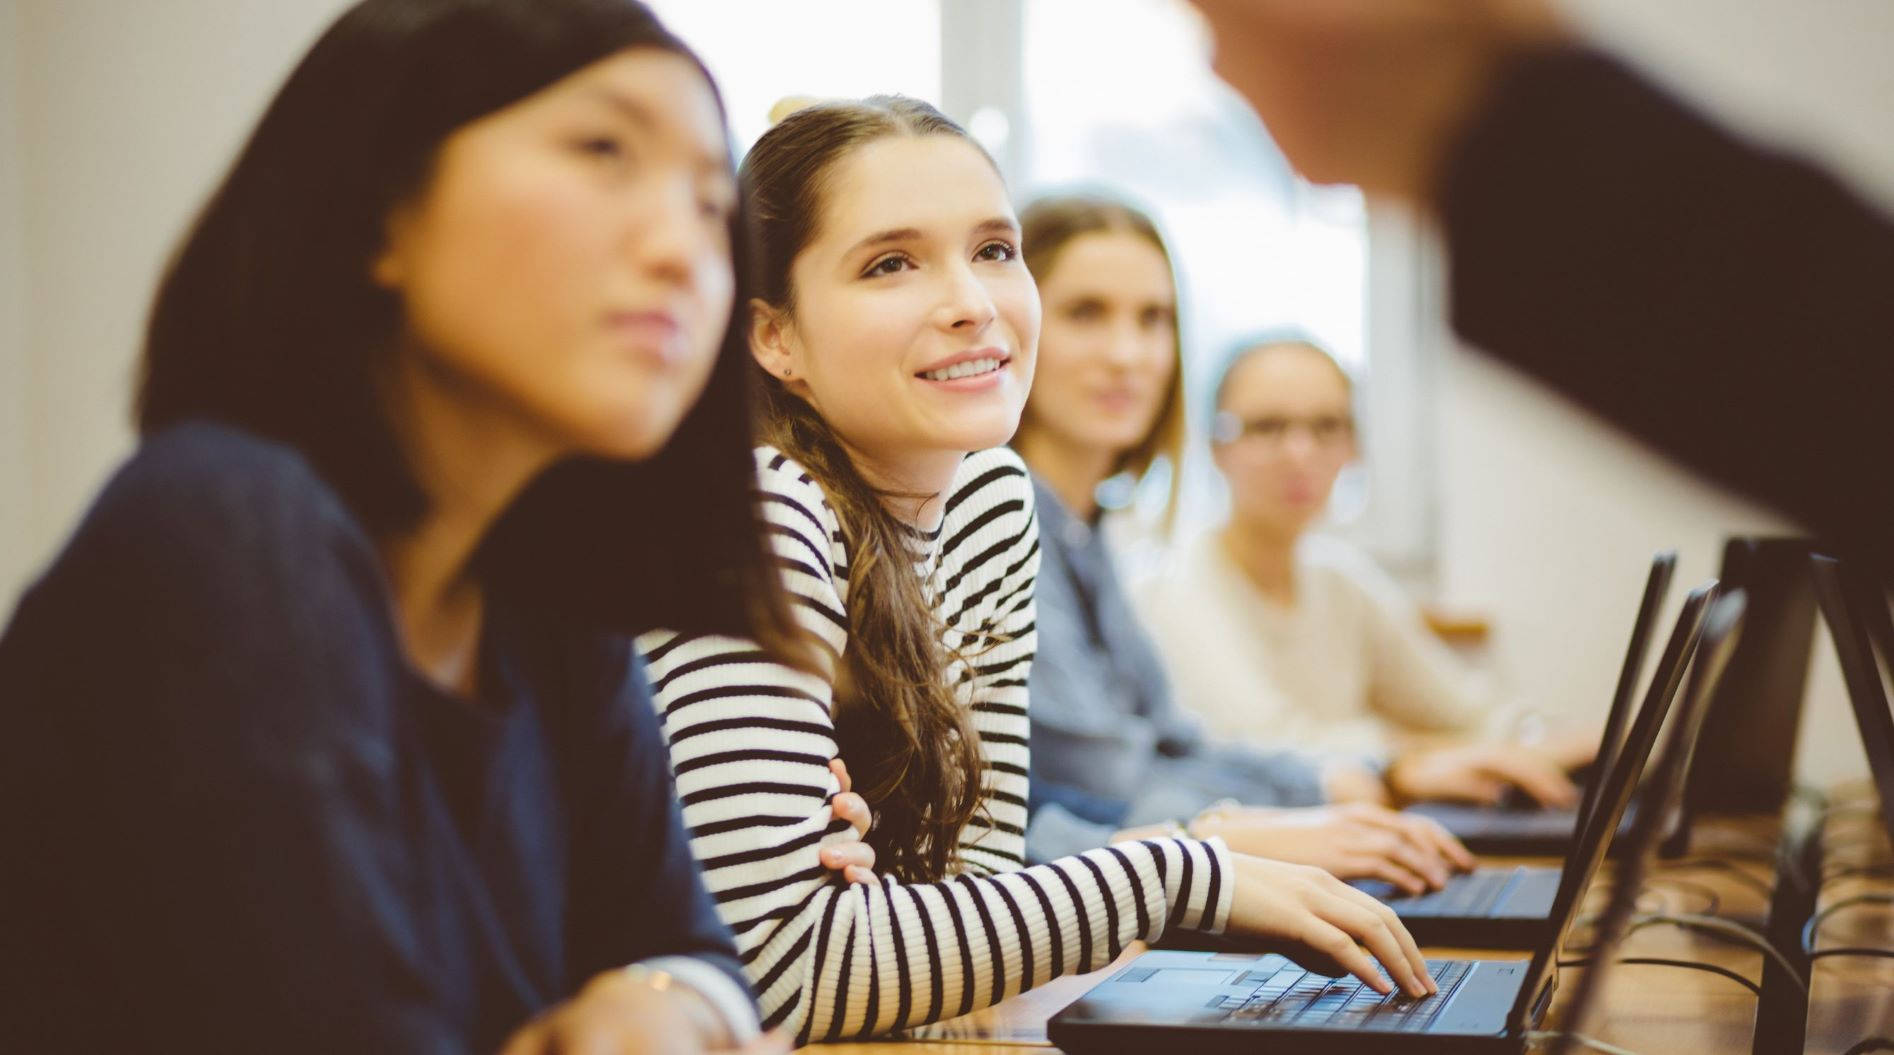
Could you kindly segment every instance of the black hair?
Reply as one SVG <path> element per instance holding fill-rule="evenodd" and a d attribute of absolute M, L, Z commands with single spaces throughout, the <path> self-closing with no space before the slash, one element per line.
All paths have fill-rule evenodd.
<path fill-rule="evenodd" d="M 333 23 L 288 77 L 168 265 L 148 323 L 136 413 L 143 434 L 195 417 L 225 422 L 298 449 L 375 536 L 411 528 L 426 514 L 427 502 L 379 400 L 376 380 L 402 329 L 402 300 L 370 279 L 391 212 L 425 188 L 442 142 L 457 129 L 624 49 L 654 47 L 702 63 L 641 4 L 628 0 L 362 0 Z M 748 220 L 740 211 L 732 220 L 733 259 L 739 286 L 725 342 L 702 396 L 661 452 L 639 463 L 576 456 L 553 466 L 530 484 L 483 540 L 475 564 L 482 582 L 549 611 L 628 633 L 660 624 L 680 631 L 746 633 L 770 644 L 793 627 L 776 574 L 766 558 L 753 484 L 745 328 L 733 323 L 747 300 Z"/>

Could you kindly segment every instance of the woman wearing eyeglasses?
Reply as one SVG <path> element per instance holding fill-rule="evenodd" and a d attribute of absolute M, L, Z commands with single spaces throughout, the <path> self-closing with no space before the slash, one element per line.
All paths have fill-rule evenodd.
<path fill-rule="evenodd" d="M 1168 572 L 1139 590 L 1139 608 L 1178 684 L 1178 693 L 1217 733 L 1252 745 L 1289 747 L 1385 765 L 1389 788 L 1397 798 L 1493 801 L 1514 784 L 1548 804 L 1568 804 L 1574 792 L 1562 766 L 1580 761 L 1483 739 L 1495 712 L 1468 684 L 1465 672 L 1425 625 L 1410 598 L 1364 554 L 1341 541 L 1312 533 L 1343 470 L 1358 457 L 1351 379 L 1329 352 L 1304 336 L 1286 333 L 1252 340 L 1230 358 L 1217 381 L 1212 435 L 1214 462 L 1230 488 L 1231 514 L 1224 527 L 1195 539 Z M 1418 741 L 1437 744 L 1442 734 L 1456 741 L 1452 746 L 1405 750 Z"/>

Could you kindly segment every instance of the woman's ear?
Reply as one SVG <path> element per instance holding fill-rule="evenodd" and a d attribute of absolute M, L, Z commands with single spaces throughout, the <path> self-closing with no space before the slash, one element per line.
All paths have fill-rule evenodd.
<path fill-rule="evenodd" d="M 394 292 L 401 288 L 405 279 L 406 270 L 400 257 L 396 252 L 394 247 L 386 245 L 372 258 L 369 269 L 369 275 L 374 284 L 385 291 Z"/>
<path fill-rule="evenodd" d="M 1227 481 L 1233 471 L 1229 461 L 1230 443 L 1224 443 L 1212 442 L 1210 449 L 1212 463 L 1217 471 Z"/>
<path fill-rule="evenodd" d="M 382 245 L 369 262 L 369 277 L 378 287 L 391 292 L 399 291 L 407 280 L 406 250 L 413 222 L 410 205 L 395 206 L 384 223 Z"/>
<path fill-rule="evenodd" d="M 760 299 L 751 299 L 749 306 L 750 316 L 749 343 L 752 356 L 765 372 L 775 377 L 793 392 L 800 393 L 803 383 L 797 368 L 798 345 L 786 314 Z"/>

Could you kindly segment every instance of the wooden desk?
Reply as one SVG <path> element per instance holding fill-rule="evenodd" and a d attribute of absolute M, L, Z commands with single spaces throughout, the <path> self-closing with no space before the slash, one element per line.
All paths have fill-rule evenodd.
<path fill-rule="evenodd" d="M 1614 964 L 1591 1022 L 1583 1029 L 1588 1035 L 1648 1054 L 1748 1053 L 1757 997 L 1740 984 L 1710 973 L 1669 967 Z M 1656 863 L 1640 905 L 1651 912 L 1696 913 L 1712 907 L 1725 918 L 1754 924 L 1767 915 L 1767 891 L 1773 881 L 1773 823 L 1702 822 L 1694 852 L 1679 863 Z M 918 1031 L 928 1038 L 806 1048 L 824 1055 L 1023 1055 L 1028 1047 L 1049 1055 L 1044 1026 L 1047 1019 L 1118 966 L 1099 973 L 1061 979 L 982 1012 Z M 1619 950 L 1619 956 L 1670 958 L 1713 963 L 1759 981 L 1762 954 L 1722 938 L 1672 926 L 1651 925 L 1634 931 Z M 1565 968 L 1544 1028 L 1557 1028 L 1580 968 Z M 1522 958 L 1519 951 L 1427 948 L 1430 958 Z M 1572 945 L 1580 948 L 1588 939 L 1582 928 L 1574 933 Z M 1697 863 L 1711 859 L 1727 863 L 1713 867 Z M 1585 911 L 1600 907 L 1595 896 Z"/>
<path fill-rule="evenodd" d="M 1877 810 L 1877 800 L 1860 789 L 1838 789 L 1823 827 L 1823 882 L 1816 902 L 1820 924 L 1811 935 L 1816 951 L 1846 948 L 1894 950 L 1894 853 Z M 1864 954 L 1814 959 L 1811 971 L 1811 999 L 1805 1049 L 1811 1055 L 1840 1055 L 1870 1037 L 1894 1038 L 1894 959 Z"/>

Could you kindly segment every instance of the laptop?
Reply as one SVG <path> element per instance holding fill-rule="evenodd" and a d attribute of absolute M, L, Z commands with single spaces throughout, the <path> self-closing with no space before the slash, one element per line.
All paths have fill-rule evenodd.
<path fill-rule="evenodd" d="M 1665 747 L 1641 793 L 1647 808 L 1624 838 L 1616 876 L 1605 908 L 1599 914 L 1593 930 L 1594 948 L 1614 951 L 1627 932 L 1649 863 L 1667 834 L 1666 817 L 1679 807 L 1713 700 L 1735 655 L 1748 601 L 1742 589 L 1719 595 L 1705 617 L 1685 699 L 1674 720 Z M 1562 1029 L 1553 1035 L 1546 1055 L 1565 1055 L 1579 1044 L 1574 1034 L 1580 1032 L 1608 972 L 1608 963 L 1592 963 L 1577 982 L 1562 1015 Z"/>
<path fill-rule="evenodd" d="M 1821 611 L 1830 631 L 1872 773 L 1882 804 L 1881 815 L 1891 840 L 1894 836 L 1894 771 L 1894 720 L 1877 655 L 1894 664 L 1894 618 L 1890 617 L 1886 598 L 1875 584 L 1850 573 L 1841 563 L 1831 557 L 1815 556 L 1810 559 L 1814 585 Z"/>
<path fill-rule="evenodd" d="M 1674 551 L 1664 551 L 1654 556 L 1593 767 L 1577 809 L 1567 810 L 1531 807 L 1499 808 L 1441 803 L 1423 803 L 1410 807 L 1408 811 L 1434 819 L 1476 853 L 1521 856 L 1561 856 L 1570 851 L 1580 823 L 1595 800 L 1596 776 L 1606 771 L 1629 719 L 1630 708 L 1661 608 L 1678 560 Z"/>
<path fill-rule="evenodd" d="M 1543 940 L 1552 923 L 1552 911 L 1563 869 L 1539 866 L 1485 867 L 1452 878 L 1442 890 L 1409 897 L 1383 881 L 1359 881 L 1352 884 L 1389 904 L 1421 943 L 1503 948 L 1531 948 Z M 1651 681 L 1641 712 L 1676 693 L 1687 665 L 1689 630 L 1700 622 L 1715 586 L 1708 583 L 1691 591 Z M 1613 714 L 1607 723 L 1606 744 L 1601 746 L 1597 772 L 1604 773 L 1627 760 L 1617 750 L 1628 711 L 1614 701 Z M 1604 780 L 1588 781 L 1578 814 L 1590 824 Z M 1620 815 L 1605 819 L 1613 836 L 1625 834 L 1621 814 L 1630 812 L 1628 803 Z M 1648 638 L 1648 626 L 1641 626 L 1639 632 Z M 1658 578 L 1658 568 L 1653 566 L 1653 582 Z"/>
<path fill-rule="evenodd" d="M 1727 540 L 1718 577 L 1726 590 L 1743 589 L 1748 599 L 1746 631 L 1729 663 L 1729 671 L 1712 703 L 1700 749 L 1711 764 L 1694 767 L 1688 775 L 1683 800 L 1683 823 L 1664 848 L 1668 855 L 1687 851 L 1690 818 L 1697 813 L 1779 813 L 1792 788 L 1792 770 L 1811 656 L 1816 607 L 1809 568 L 1812 541 L 1797 537 L 1735 537 Z"/>
<path fill-rule="evenodd" d="M 1331 978 L 1306 969 L 1276 953 L 1160 950 L 1146 953 L 1093 988 L 1049 1021 L 1048 1037 L 1065 1052 L 1146 1051 L 1158 1045 L 1186 1045 L 1190 1051 L 1338 1054 L 1523 1052 L 1529 1030 L 1541 1020 L 1554 989 L 1556 955 L 1571 930 L 1584 895 L 1605 856 L 1607 842 L 1641 775 L 1670 707 L 1673 692 L 1659 692 L 1638 713 L 1616 763 L 1602 779 L 1594 816 L 1565 865 L 1551 917 L 1554 922 L 1533 949 L 1531 960 L 1428 960 L 1440 992 L 1419 1000 L 1397 992 L 1384 997 L 1352 977 Z M 1675 691 L 1684 661 L 1694 651 L 1703 626 L 1703 606 L 1679 620 L 1676 674 L 1665 679 Z"/>

